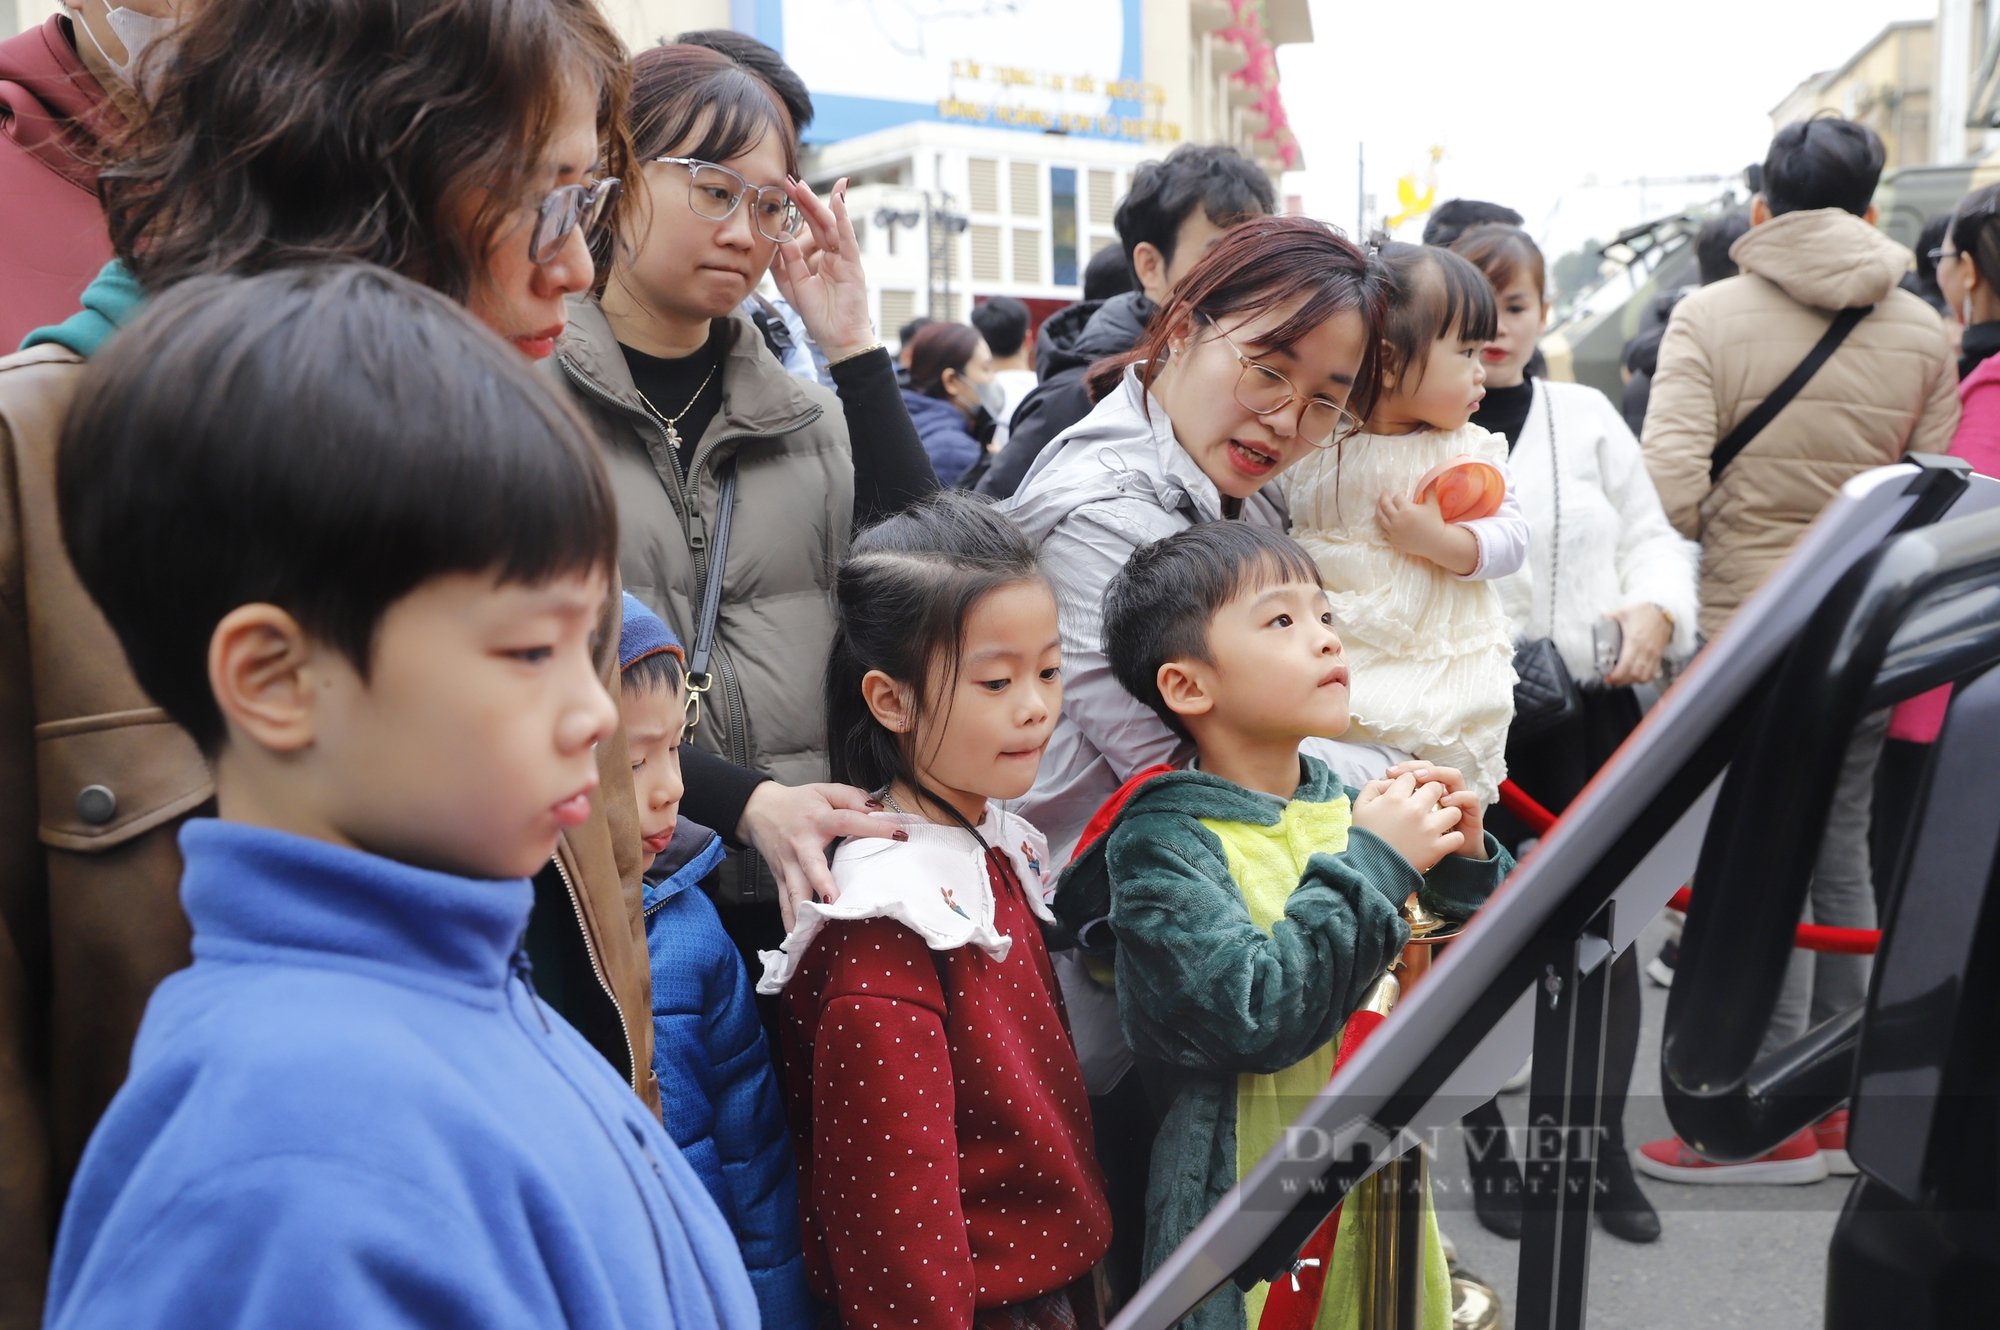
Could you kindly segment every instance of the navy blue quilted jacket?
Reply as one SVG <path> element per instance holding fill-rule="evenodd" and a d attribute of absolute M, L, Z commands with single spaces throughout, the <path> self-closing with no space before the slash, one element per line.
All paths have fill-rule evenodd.
<path fill-rule="evenodd" d="M 661 1090 L 664 1126 L 731 1225 L 759 1304 L 764 1330 L 794 1330 L 814 1323 L 802 1257 L 795 1163 L 777 1080 L 746 970 L 709 897 L 696 885 L 724 859 L 724 847 L 715 832 L 682 819 L 672 841 L 646 876 L 643 905 L 652 976 L 654 1067 Z"/>
<path fill-rule="evenodd" d="M 956 404 L 904 388 L 902 397 L 923 446 L 931 461 L 940 484 L 948 487 L 957 484 L 982 456 L 983 446 L 968 428 L 966 416 Z"/>

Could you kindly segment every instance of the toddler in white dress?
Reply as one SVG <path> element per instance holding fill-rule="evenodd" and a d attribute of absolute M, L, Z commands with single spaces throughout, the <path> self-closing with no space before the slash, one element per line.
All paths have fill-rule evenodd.
<path fill-rule="evenodd" d="M 1496 330 L 1493 290 L 1477 268 L 1447 249 L 1390 243 L 1377 258 L 1392 281 L 1393 305 L 1385 327 L 1384 384 L 1378 405 L 1361 431 L 1284 473 L 1279 482 L 1290 508 L 1292 534 L 1314 557 L 1334 607 L 1352 669 L 1352 737 L 1367 738 L 1462 771 L 1468 787 L 1492 803 L 1505 776 L 1504 746 L 1513 708 L 1512 635 L 1494 580 L 1518 570 L 1525 558 L 1529 530 L 1507 479 L 1505 438 L 1468 423 L 1484 394 L 1481 352 Z"/>

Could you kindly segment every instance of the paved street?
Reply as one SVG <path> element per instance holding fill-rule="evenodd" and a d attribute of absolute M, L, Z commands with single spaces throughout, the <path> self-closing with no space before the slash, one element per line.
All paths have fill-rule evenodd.
<path fill-rule="evenodd" d="M 1664 1221 L 1661 1241 L 1646 1247 L 1627 1244 L 1595 1228 L 1592 1239 L 1588 1324 L 1610 1330 L 1645 1327 L 1754 1327 L 1758 1330 L 1814 1330 L 1821 1325 L 1827 1247 L 1850 1180 L 1837 1178 L 1804 1187 L 1693 1187 L 1641 1179 Z M 1511 1328 L 1519 1246 L 1489 1234 L 1470 1212 L 1462 1151 L 1448 1142 L 1436 1165 L 1440 1222 L 1457 1245 L 1461 1263 L 1501 1290 Z M 1628 1139 L 1635 1144 L 1669 1134 L 1659 1095 L 1658 1053 L 1667 992 L 1642 979 L 1644 1018 L 1628 1118 Z M 1523 1125 L 1527 1099 L 1524 1093 L 1500 1098 L 1510 1125 Z M 1639 941 L 1644 959 L 1656 953 L 1661 939 L 1657 923 Z"/>

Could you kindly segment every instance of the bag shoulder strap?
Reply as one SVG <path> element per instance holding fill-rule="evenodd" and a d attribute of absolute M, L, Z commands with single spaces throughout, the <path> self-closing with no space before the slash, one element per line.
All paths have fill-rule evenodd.
<path fill-rule="evenodd" d="M 1716 483 L 1723 472 L 1751 441 L 1768 426 L 1814 376 L 1851 332 L 1874 309 L 1872 305 L 1846 309 L 1839 313 L 1806 357 L 1777 388 L 1726 437 L 1716 445 L 1710 464 L 1711 485 Z"/>
<path fill-rule="evenodd" d="M 688 660 L 689 730 L 699 725 L 701 696 L 712 687 L 711 669 L 737 485 L 737 462 L 732 454 L 719 469 L 719 491 L 714 528 L 710 536 L 707 570 L 695 633 Z"/>

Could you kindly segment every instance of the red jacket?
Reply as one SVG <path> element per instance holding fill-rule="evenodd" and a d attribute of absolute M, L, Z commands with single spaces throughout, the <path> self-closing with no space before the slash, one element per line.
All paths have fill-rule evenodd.
<path fill-rule="evenodd" d="M 2000 353 L 1981 361 L 1957 386 L 1963 412 L 1948 453 L 1967 461 L 1977 474 L 2000 478 Z M 1941 731 L 1951 690 L 1947 685 L 1908 700 L 1895 709 L 1889 734 L 1893 738 L 1922 743 L 1933 743 Z"/>
<path fill-rule="evenodd" d="M 12 353 L 29 330 L 64 319 L 78 309 L 80 293 L 111 257 L 111 248 L 96 194 L 96 170 L 91 161 L 106 125 L 106 93 L 82 64 L 70 42 L 64 18 L 57 16 L 0 44 L 0 239 L 0 355 Z"/>
<path fill-rule="evenodd" d="M 816 1295 L 835 1306 L 847 1327 L 971 1327 L 975 1314 L 1062 1289 L 1090 1272 L 1108 1248 L 1111 1222 L 1094 1150 L 1089 1106 L 1040 929 L 1006 856 L 989 850 L 985 862 L 995 901 L 994 927 L 1013 940 L 1002 962 L 974 944 L 934 953 L 911 927 L 890 917 L 828 922 L 784 989 L 782 1038 L 799 1168 L 807 1274 Z"/>

